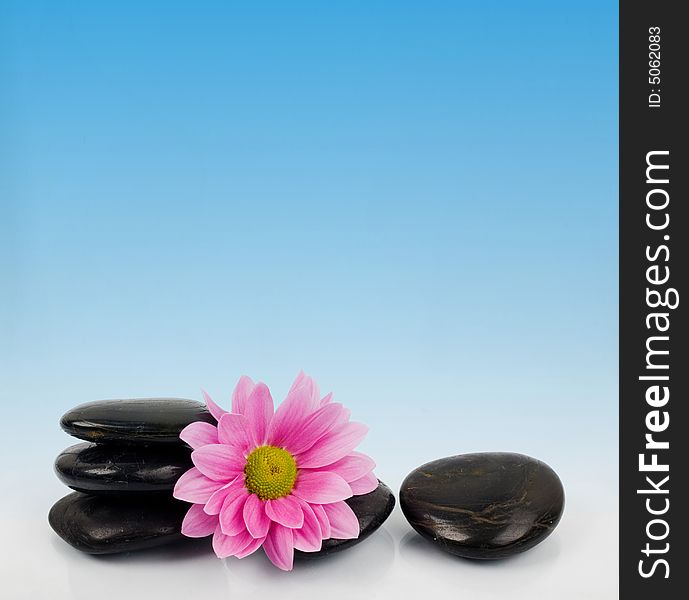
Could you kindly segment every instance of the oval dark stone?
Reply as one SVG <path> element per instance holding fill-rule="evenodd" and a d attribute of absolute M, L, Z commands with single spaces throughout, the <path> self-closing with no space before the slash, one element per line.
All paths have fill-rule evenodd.
<path fill-rule="evenodd" d="M 75 492 L 58 501 L 50 510 L 49 523 L 56 533 L 65 541 L 77 549 L 90 554 L 110 554 L 144 549 L 186 539 L 181 533 L 181 523 L 190 505 L 161 494 L 135 494 L 119 496 L 99 496 Z M 341 551 L 362 542 L 378 529 L 391 513 L 396 501 L 391 491 L 384 483 L 380 482 L 378 488 L 370 493 L 346 500 L 359 519 L 361 533 L 357 539 L 349 540 L 330 539 L 324 540 L 322 550 L 314 553 L 294 552 L 298 557 L 317 558 Z"/>
<path fill-rule="evenodd" d="M 110 554 L 144 549 L 162 545 L 182 539 L 181 524 L 189 504 L 156 494 L 152 495 L 145 494 L 115 497 L 95 496 L 74 492 L 58 501 L 49 512 L 49 522 L 54 531 L 65 541 L 78 550 L 91 554 Z"/>
<path fill-rule="evenodd" d="M 400 506 L 406 518 L 415 530 L 447 552 L 467 558 L 482 559 L 495 559 L 507 557 L 529 549 L 545 539 L 554 529 L 560 520 L 564 507 L 564 490 L 558 475 L 545 463 L 525 455 L 510 453 L 474 453 L 444 458 L 426 464 L 412 471 L 403 482 L 400 491 Z"/>
<path fill-rule="evenodd" d="M 95 442 L 147 443 L 155 442 L 180 443 L 179 434 L 184 427 L 195 421 L 204 421 L 215 425 L 217 423 L 204 404 L 193 400 L 170 398 L 150 398 L 144 399 L 106 400 L 86 403 L 78 406 L 65 413 L 60 422 L 62 429 L 72 436 L 88 441 Z"/>
<path fill-rule="evenodd" d="M 65 450 L 55 460 L 55 471 L 60 480 L 74 490 L 94 494 L 117 494 L 137 492 L 164 492 L 170 494 L 180 476 L 192 466 L 190 449 L 182 444 L 177 445 L 171 444 L 142 446 L 80 443 Z"/>
<path fill-rule="evenodd" d="M 395 498 L 389 487 L 380 481 L 377 489 L 367 494 L 354 496 L 346 501 L 358 518 L 360 526 L 360 534 L 358 538 L 345 540 L 331 538 L 323 541 L 321 550 L 317 552 L 306 552 L 296 551 L 295 556 L 309 559 L 322 557 L 351 547 L 363 541 L 378 529 L 390 515 L 395 505 Z"/>

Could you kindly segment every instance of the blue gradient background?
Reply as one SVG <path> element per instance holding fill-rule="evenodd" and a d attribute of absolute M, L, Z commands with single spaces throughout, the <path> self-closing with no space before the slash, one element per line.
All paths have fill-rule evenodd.
<path fill-rule="evenodd" d="M 516 450 L 539 456 L 569 478 L 616 498 L 617 406 L 617 4 L 612 2 L 364 2 L 156 3 L 2 2 L 0 11 L 1 293 L 0 301 L 2 401 L 9 444 L 26 445 L 28 422 L 32 440 L 18 477 L 33 469 L 53 485 L 49 462 L 69 441 L 56 422 L 71 405 L 98 398 L 166 395 L 199 398 L 201 386 L 223 401 L 241 373 L 266 381 L 278 402 L 302 367 L 372 428 L 363 448 L 378 458 L 378 475 L 396 485 L 413 466 L 442 455 L 475 450 Z"/>

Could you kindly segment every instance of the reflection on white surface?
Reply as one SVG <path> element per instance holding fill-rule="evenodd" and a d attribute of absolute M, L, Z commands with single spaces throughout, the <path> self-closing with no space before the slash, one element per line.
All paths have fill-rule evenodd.
<path fill-rule="evenodd" d="M 407 564 L 410 569 L 432 572 L 439 578 L 461 579 L 463 592 L 472 590 L 476 594 L 485 589 L 487 580 L 499 578 L 509 583 L 510 588 L 514 594 L 522 589 L 536 586 L 544 574 L 551 571 L 560 554 L 559 536 L 556 531 L 540 544 L 528 551 L 506 559 L 494 560 L 472 560 L 448 554 L 413 531 L 409 531 L 400 541 L 399 550 L 401 561 Z"/>
<path fill-rule="evenodd" d="M 316 597 L 325 590 L 340 589 L 347 590 L 354 598 L 365 597 L 367 592 L 377 588 L 377 583 L 383 580 L 393 565 L 395 553 L 394 540 L 386 528 L 382 527 L 368 539 L 345 551 L 317 559 L 308 560 L 302 559 L 295 561 L 294 571 L 287 573 L 279 570 L 272 566 L 262 551 L 241 560 L 229 559 L 223 561 L 229 589 L 233 594 L 245 597 L 250 594 L 257 598 L 279 598 L 285 600 Z"/>
<path fill-rule="evenodd" d="M 159 595 L 167 600 L 201 598 L 207 595 L 222 598 L 246 597 L 291 599 L 316 598 L 326 589 L 344 589 L 354 598 L 364 598 L 393 566 L 395 555 L 395 543 L 390 533 L 383 527 L 372 536 L 348 550 L 315 560 L 296 559 L 293 572 L 287 573 L 275 568 L 260 550 L 242 561 L 234 558 L 219 560 L 213 555 L 208 539 L 181 543 L 165 547 L 123 555 L 93 556 L 79 553 L 53 534 L 50 544 L 55 556 L 66 568 L 68 587 L 67 597 L 77 600 L 93 600 L 95 592 L 101 598 L 142 598 L 144 594 Z"/>
<path fill-rule="evenodd" d="M 132 554 L 96 557 L 82 554 L 58 538 L 48 525 L 46 517 L 50 505 L 65 492 L 59 482 L 46 479 L 44 489 L 27 486 L 28 479 L 9 476 L 0 512 L 0 529 L 3 537 L 0 546 L 0 598 L 15 600 L 189 600 L 222 599 L 255 600 L 349 600 L 427 598 L 431 589 L 434 597 L 446 596 L 460 600 L 516 600 L 537 597 L 565 600 L 606 600 L 616 597 L 617 567 L 617 504 L 602 496 L 596 497 L 586 486 L 586 473 L 578 480 L 572 476 L 567 508 L 560 524 L 552 535 L 535 548 L 509 559 L 496 561 L 472 561 L 446 554 L 412 530 L 397 506 L 383 527 L 358 546 L 322 559 L 296 562 L 294 570 L 287 574 L 273 567 L 260 551 L 245 559 L 217 560 L 207 539 Z"/>
<path fill-rule="evenodd" d="M 94 591 L 98 590 L 97 597 L 114 598 L 142 598 L 144 593 L 154 594 L 169 599 L 203 597 L 206 593 L 215 595 L 226 586 L 220 561 L 214 560 L 207 541 L 176 544 L 172 546 L 123 555 L 99 556 L 84 555 L 68 546 L 61 540 L 54 538 L 53 545 L 62 558 L 67 571 L 70 598 L 77 600 L 94 600 Z"/>

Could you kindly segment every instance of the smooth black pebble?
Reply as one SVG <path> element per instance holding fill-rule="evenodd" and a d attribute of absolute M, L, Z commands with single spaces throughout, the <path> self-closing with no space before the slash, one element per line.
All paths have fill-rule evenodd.
<path fill-rule="evenodd" d="M 95 494 L 120 494 L 148 492 L 163 492 L 171 494 L 175 484 L 181 475 L 193 466 L 191 460 L 191 450 L 184 445 L 162 444 L 142 446 L 81 443 L 66 449 L 55 460 L 55 470 L 58 477 L 64 484 L 77 491 Z"/>
<path fill-rule="evenodd" d="M 504 558 L 530 549 L 542 541 L 554 530 L 562 515 L 564 507 L 564 490 L 558 475 L 545 463 L 524 455 L 512 453 L 474 453 L 440 459 L 426 464 L 412 471 L 403 482 L 400 491 L 400 506 L 406 518 L 416 531 L 445 551 L 467 558 L 482 559 Z"/>
<path fill-rule="evenodd" d="M 92 554 L 112 554 L 140 550 L 186 539 L 181 533 L 181 523 L 190 505 L 158 494 L 134 494 L 127 496 L 99 496 L 75 492 L 58 501 L 50 510 L 48 519 L 53 530 L 65 541 L 78 550 Z M 395 500 L 391 491 L 384 483 L 379 482 L 378 488 L 371 493 L 353 497 L 346 501 L 358 517 L 360 525 L 360 534 L 357 539 L 343 540 L 331 538 L 323 541 L 323 547 L 319 552 L 307 553 L 296 551 L 296 555 L 305 558 L 319 558 L 348 548 L 365 540 L 381 526 L 393 509 Z"/>
<path fill-rule="evenodd" d="M 63 415 L 60 422 L 62 429 L 72 436 L 92 442 L 147 443 L 180 443 L 179 434 L 184 427 L 197 420 L 217 424 L 204 404 L 193 400 L 170 398 L 148 398 L 141 399 L 107 400 L 91 402 L 79 405 Z"/>
<path fill-rule="evenodd" d="M 58 501 L 50 510 L 48 519 L 53 530 L 65 541 L 76 549 L 91 554 L 111 554 L 145 549 L 170 543 L 184 538 L 181 533 L 181 524 L 189 505 L 169 497 L 164 499 L 158 495 L 141 494 L 124 497 L 110 497 L 90 495 L 74 492 Z"/>
<path fill-rule="evenodd" d="M 360 526 L 360 534 L 358 538 L 344 540 L 332 538 L 323 541 L 321 550 L 317 552 L 306 552 L 296 551 L 295 555 L 306 559 L 319 558 L 351 547 L 363 541 L 378 529 L 385 521 L 391 513 L 395 504 L 395 499 L 391 490 L 380 480 L 377 489 L 367 494 L 354 496 L 346 501 L 358 518 Z"/>

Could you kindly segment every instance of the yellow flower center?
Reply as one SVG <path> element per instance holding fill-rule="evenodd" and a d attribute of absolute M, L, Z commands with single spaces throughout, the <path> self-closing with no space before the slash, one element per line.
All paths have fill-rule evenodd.
<path fill-rule="evenodd" d="M 257 448 L 248 456 L 244 470 L 246 487 L 249 492 L 255 494 L 262 500 L 275 499 L 290 494 L 297 476 L 297 468 L 295 460 L 290 453 L 281 448 L 273 446 L 262 446 Z"/>

